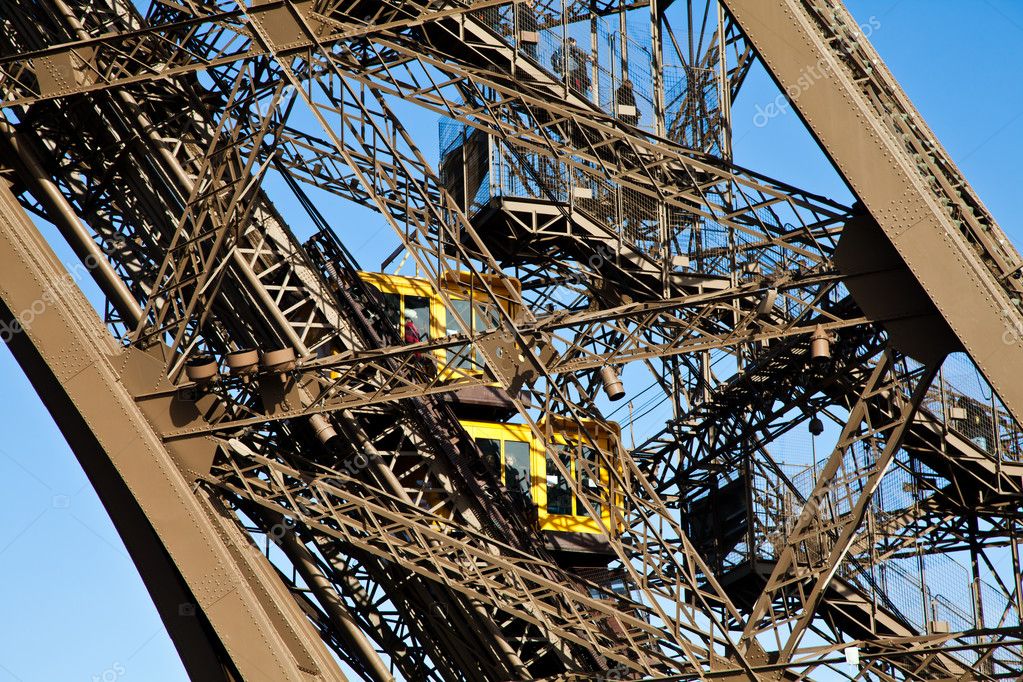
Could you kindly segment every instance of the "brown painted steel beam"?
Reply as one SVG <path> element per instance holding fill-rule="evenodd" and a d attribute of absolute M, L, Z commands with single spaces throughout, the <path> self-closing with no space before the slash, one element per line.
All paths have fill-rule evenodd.
<path fill-rule="evenodd" d="M 904 116 L 926 131 L 926 126 L 863 35 L 829 42 L 808 6 L 817 5 L 848 25 L 856 25 L 838 0 L 811 3 L 800 0 L 723 0 L 726 6 L 756 49 L 765 66 L 784 92 L 794 93 L 792 104 L 828 156 L 887 236 L 927 294 L 1018 421 L 1023 419 L 1023 384 L 1018 381 L 1017 368 L 1023 367 L 1023 338 L 1005 334 L 1021 327 L 1008 325 L 1019 321 L 1020 313 L 1012 296 L 1019 297 L 1011 278 L 999 281 L 988 266 L 991 261 L 1010 272 L 1020 261 L 994 221 L 987 221 L 984 238 L 964 234 L 965 229 L 949 212 L 961 215 L 946 194 L 932 187 L 932 177 L 918 168 L 921 155 L 913 153 L 895 129 L 895 122 L 884 119 L 847 63 L 848 54 L 860 50 L 871 60 L 870 85 L 890 94 L 897 106 L 890 116 Z M 960 178 L 961 192 L 970 193 L 968 185 Z M 996 244 L 1004 253 L 995 253 Z"/>
<path fill-rule="evenodd" d="M 190 676 L 196 680 L 345 680 L 314 630 L 276 577 L 271 566 L 249 541 L 227 510 L 201 492 L 195 492 L 182 467 L 189 450 L 213 449 L 212 442 L 177 450 L 165 447 L 156 428 L 136 404 L 121 373 L 140 373 L 147 364 L 137 350 L 126 350 L 117 344 L 6 186 L 0 185 L 0 300 L 11 349 L 65 435 L 108 511 L 149 589 Z"/>

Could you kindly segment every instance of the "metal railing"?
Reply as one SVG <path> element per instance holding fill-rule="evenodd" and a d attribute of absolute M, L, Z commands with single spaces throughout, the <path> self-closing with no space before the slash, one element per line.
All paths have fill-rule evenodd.
<path fill-rule="evenodd" d="M 944 422 L 946 428 L 957 433 L 991 456 L 996 463 L 1023 462 L 1023 431 L 972 361 L 964 354 L 954 354 L 947 359 L 934 386 L 928 391 L 924 403 L 926 409 Z"/>
<path fill-rule="evenodd" d="M 647 132 L 657 132 L 654 63 L 654 58 L 648 46 L 621 32 L 617 14 L 582 21 L 560 2 L 529 4 L 517 2 L 476 11 L 471 15 L 516 50 L 519 57 L 529 59 L 549 73 L 552 78 L 607 113 Z M 719 153 L 720 91 L 719 74 L 715 69 L 673 64 L 663 66 L 660 73 L 664 95 L 663 134 L 689 148 L 715 154 Z M 631 84 L 631 96 L 625 94 L 625 80 Z"/>

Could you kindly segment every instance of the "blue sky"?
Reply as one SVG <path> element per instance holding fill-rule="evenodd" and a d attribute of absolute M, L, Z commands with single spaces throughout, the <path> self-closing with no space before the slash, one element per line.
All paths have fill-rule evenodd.
<path fill-rule="evenodd" d="M 0 681 L 141 680 L 152 682 L 184 679 L 183 670 L 136 571 L 102 507 L 69 448 L 6 348 L 0 351 L 0 375 L 4 389 L 0 427 L 6 436 L 0 446 L 0 472 L 6 509 L 0 537 Z M 950 153 L 1015 243 L 1023 243 L 1018 173 L 1011 170 L 1023 152 L 1023 90 L 1017 85 L 1023 62 L 1018 46 L 1023 37 L 1023 2 L 1003 0 L 850 0 L 848 4 L 861 24 L 876 18 L 872 41 Z M 774 100 L 777 93 L 764 73 L 754 73 L 735 110 L 736 157 L 739 163 L 812 191 L 845 199 L 846 191 L 790 112 L 760 129 L 752 123 L 756 107 Z M 356 249 L 372 238 L 361 215 L 330 213 L 359 228 L 343 237 Z M 428 135 L 424 147 L 437 144 L 432 115 L 420 115 L 414 126 Z M 373 253 L 364 264 L 377 264 Z"/>

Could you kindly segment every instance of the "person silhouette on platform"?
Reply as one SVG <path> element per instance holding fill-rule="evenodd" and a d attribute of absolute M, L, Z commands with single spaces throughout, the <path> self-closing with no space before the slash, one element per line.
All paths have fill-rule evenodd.
<path fill-rule="evenodd" d="M 640 118 L 637 107 L 637 103 L 632 82 L 629 78 L 625 78 L 619 87 L 616 92 L 616 101 L 618 118 L 623 122 L 631 126 L 636 126 Z"/>
<path fill-rule="evenodd" d="M 539 24 L 534 7 L 534 0 L 525 0 L 515 6 L 516 38 L 523 54 L 533 60 L 538 61 L 538 41 Z"/>
<path fill-rule="evenodd" d="M 560 48 L 552 55 L 551 62 L 554 71 L 561 77 L 567 77 L 569 87 L 587 97 L 589 96 L 590 78 L 587 67 L 592 58 L 577 45 L 575 38 L 569 37 L 566 42 L 564 48 Z"/>
<path fill-rule="evenodd" d="M 415 344 L 428 339 L 424 333 L 420 331 L 416 323 L 418 316 L 415 310 L 406 309 L 404 313 L 405 321 L 403 327 L 403 339 L 406 344 Z M 436 358 L 430 353 L 416 352 L 413 359 L 424 368 L 432 376 L 436 376 L 438 370 Z"/>

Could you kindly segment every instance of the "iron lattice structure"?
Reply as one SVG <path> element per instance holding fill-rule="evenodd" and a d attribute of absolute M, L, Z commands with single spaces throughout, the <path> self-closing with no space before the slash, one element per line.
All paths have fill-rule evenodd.
<path fill-rule="evenodd" d="M 1023 671 L 1020 503 L 1023 484 L 1021 357 L 1021 260 L 838 0 L 704 0 L 636 2 L 283 0 L 7 0 L 0 9 L 0 157 L 3 161 L 0 299 L 12 349 L 73 446 L 138 566 L 191 677 L 206 680 L 691 679 L 1008 679 Z M 596 454 L 583 464 L 547 457 L 607 545 L 599 563 L 559 546 L 537 528 L 535 510 L 503 485 L 459 420 L 472 392 L 498 395 L 502 410 L 550 448 L 557 429 L 575 429 Z M 730 107 L 758 60 L 784 91 L 857 200 L 850 207 L 733 164 Z M 392 228 L 395 251 L 383 265 L 428 279 L 447 313 L 448 333 L 409 344 L 386 322 L 386 301 L 361 278 L 353 226 L 331 218 L 339 201 L 365 206 Z M 614 453 L 594 426 L 620 414 L 602 395 L 612 369 L 661 419 L 631 413 Z M 100 288 L 102 320 L 32 222 L 55 224 Z M 445 284 L 458 272 L 488 315 L 480 325 Z M 439 156 L 421 140 L 423 113 L 441 116 Z M 212 380 L 200 374 L 218 361 L 230 364 Z M 288 222 L 315 227 L 302 240 Z M 583 56 L 570 68 L 569 37 Z M 455 371 L 478 359 L 486 371 Z"/>

